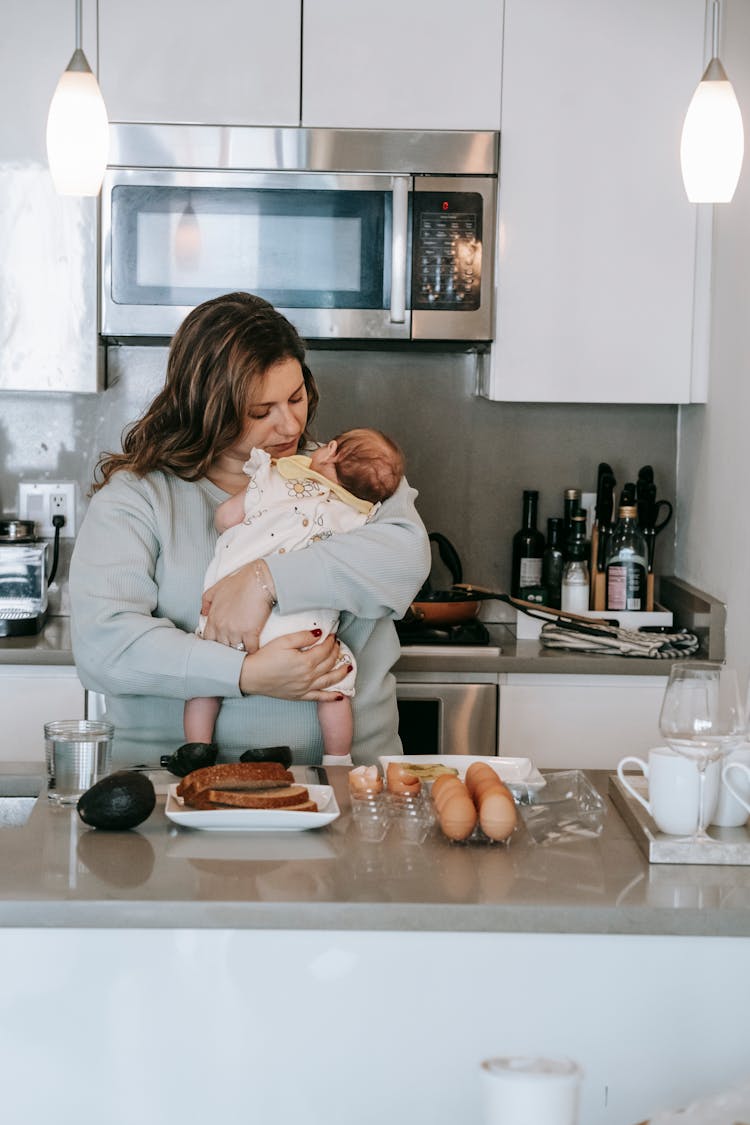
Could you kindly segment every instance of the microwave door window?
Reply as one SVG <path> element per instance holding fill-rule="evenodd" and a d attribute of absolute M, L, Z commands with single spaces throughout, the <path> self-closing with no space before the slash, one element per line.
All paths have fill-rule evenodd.
<path fill-rule="evenodd" d="M 190 306 L 221 293 L 240 289 L 256 293 L 280 308 L 382 309 L 388 299 L 388 265 L 384 248 L 390 221 L 390 193 L 381 191 L 226 189 L 118 186 L 113 191 L 113 240 L 120 242 L 120 253 L 113 253 L 113 298 L 116 303 Z"/>

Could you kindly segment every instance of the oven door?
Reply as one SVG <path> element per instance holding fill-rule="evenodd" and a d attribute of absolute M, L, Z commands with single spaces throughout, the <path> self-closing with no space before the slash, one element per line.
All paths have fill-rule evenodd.
<path fill-rule="evenodd" d="M 107 172 L 102 193 L 102 335 L 106 337 L 170 337 L 191 309 L 205 300 L 239 289 L 264 297 L 293 322 L 303 336 L 409 339 L 412 317 L 407 305 L 410 280 L 409 201 L 414 178 L 408 175 L 176 170 L 113 169 Z"/>
<path fill-rule="evenodd" d="M 406 682 L 398 681 L 397 686 L 397 699 L 399 714 L 399 732 L 405 755 L 459 754 L 484 756 L 497 754 L 498 687 L 496 683 L 456 683 Z"/>

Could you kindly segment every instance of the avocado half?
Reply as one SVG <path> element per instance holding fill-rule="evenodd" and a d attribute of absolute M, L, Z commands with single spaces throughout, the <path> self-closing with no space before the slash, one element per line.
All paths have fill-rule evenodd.
<path fill-rule="evenodd" d="M 84 823 L 95 828 L 107 830 L 124 830 L 132 828 L 146 820 L 152 813 L 156 803 L 155 789 L 150 779 L 140 772 L 132 771 L 120 771 L 103 778 L 82 794 L 77 804 L 78 814 Z"/>

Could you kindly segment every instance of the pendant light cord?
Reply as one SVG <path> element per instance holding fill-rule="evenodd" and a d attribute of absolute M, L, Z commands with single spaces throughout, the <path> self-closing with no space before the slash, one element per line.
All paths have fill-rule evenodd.
<path fill-rule="evenodd" d="M 82 50 L 82 0 L 76 0 L 75 7 L 75 45 L 77 50 Z"/>

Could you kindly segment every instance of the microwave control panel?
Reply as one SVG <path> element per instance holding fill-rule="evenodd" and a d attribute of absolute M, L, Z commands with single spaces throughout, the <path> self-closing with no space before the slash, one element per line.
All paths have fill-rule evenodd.
<path fill-rule="evenodd" d="M 420 192 L 413 195 L 412 285 L 412 310 L 473 311 L 480 307 L 482 248 L 482 195 L 472 192 Z"/>

